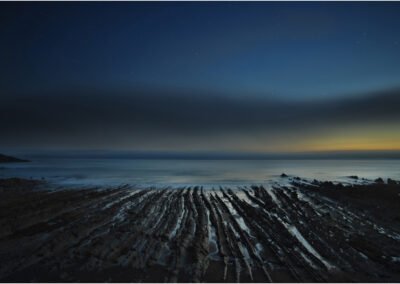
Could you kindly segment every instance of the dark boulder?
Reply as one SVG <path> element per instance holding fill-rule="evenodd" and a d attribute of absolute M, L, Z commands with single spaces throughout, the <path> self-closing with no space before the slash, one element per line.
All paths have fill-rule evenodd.
<path fill-rule="evenodd" d="M 321 184 L 324 186 L 329 187 L 333 187 L 334 186 L 333 182 L 329 181 L 326 181 Z"/>
<path fill-rule="evenodd" d="M 398 183 L 396 181 L 389 178 L 388 177 L 387 183 L 390 185 L 395 185 Z"/>
<path fill-rule="evenodd" d="M 283 178 L 285 177 L 289 177 L 284 173 L 283 173 L 279 176 Z"/>
<path fill-rule="evenodd" d="M 378 177 L 380 178 L 375 179 L 375 182 L 378 183 L 383 183 L 384 182 L 382 178 Z"/>
<path fill-rule="evenodd" d="M 358 179 L 358 176 L 354 175 L 350 175 L 352 176 L 349 176 L 349 178 L 354 179 Z"/>

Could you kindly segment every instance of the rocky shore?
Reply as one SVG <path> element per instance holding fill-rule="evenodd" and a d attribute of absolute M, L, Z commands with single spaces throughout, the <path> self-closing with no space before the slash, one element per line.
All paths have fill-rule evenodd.
<path fill-rule="evenodd" d="M 396 181 L 362 181 L 354 178 L 354 183 L 344 184 L 308 180 L 284 175 L 282 179 L 284 185 L 239 187 L 204 190 L 201 186 L 176 188 L 138 188 L 128 185 L 110 188 L 92 188 L 67 189 L 50 185 L 43 182 L 19 179 L 4 179 L 0 181 L 0 282 L 219 282 L 400 282 L 400 184 Z"/>

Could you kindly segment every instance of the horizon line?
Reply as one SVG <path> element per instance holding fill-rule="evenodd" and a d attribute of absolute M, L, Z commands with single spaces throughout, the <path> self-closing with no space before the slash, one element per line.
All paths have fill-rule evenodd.
<path fill-rule="evenodd" d="M 171 159 L 224 160 L 247 160 L 290 159 L 377 159 L 381 158 L 386 159 L 400 159 L 400 149 L 364 150 L 335 150 L 313 151 L 279 152 L 260 152 L 238 151 L 173 151 L 151 150 L 117 150 L 95 149 L 91 150 L 55 149 L 50 150 L 36 149 L 27 150 L 7 151 L 2 154 L 12 154 L 27 158 L 77 158 L 132 159 Z"/>

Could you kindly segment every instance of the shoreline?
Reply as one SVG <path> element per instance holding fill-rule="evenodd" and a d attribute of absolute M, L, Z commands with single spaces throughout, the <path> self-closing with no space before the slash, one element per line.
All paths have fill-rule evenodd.
<path fill-rule="evenodd" d="M 0 281 L 5 282 L 186 282 L 327 282 L 400 282 L 400 273 L 397 268 L 400 262 L 400 213 L 398 207 L 400 196 L 400 184 L 392 180 L 391 184 L 378 182 L 359 184 L 360 179 L 354 180 L 354 184 L 347 184 L 307 180 L 295 177 L 282 177 L 282 184 L 245 186 L 236 188 L 222 187 L 213 191 L 206 191 L 200 186 L 176 188 L 139 188 L 128 185 L 112 188 L 52 189 L 53 185 L 43 181 L 19 179 L 0 179 L 1 214 L 0 257 Z"/>

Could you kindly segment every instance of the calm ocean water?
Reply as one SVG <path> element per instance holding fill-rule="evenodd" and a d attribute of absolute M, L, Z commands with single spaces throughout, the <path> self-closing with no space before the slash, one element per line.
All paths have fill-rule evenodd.
<path fill-rule="evenodd" d="M 391 177 L 400 181 L 400 160 L 151 160 L 107 159 L 38 159 L 29 163 L 9 163 L 0 165 L 0 177 L 45 178 L 56 183 L 71 184 L 113 185 L 126 183 L 133 184 L 196 184 L 209 185 L 254 184 L 267 183 L 273 181 L 279 181 L 279 175 L 283 172 L 289 175 L 298 176 L 306 178 L 316 178 L 322 180 L 349 181 L 347 176 L 352 175 L 372 179 L 379 177 L 386 178 Z"/>

